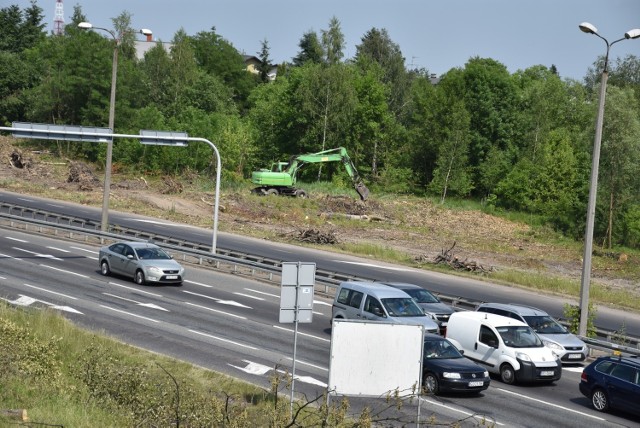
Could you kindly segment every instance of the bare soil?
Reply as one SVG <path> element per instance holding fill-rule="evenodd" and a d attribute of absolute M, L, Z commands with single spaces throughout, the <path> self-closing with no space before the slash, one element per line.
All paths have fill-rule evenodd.
<path fill-rule="evenodd" d="M 371 249 L 370 257 L 380 257 L 379 251 L 406 255 L 404 262 L 416 266 L 432 265 L 436 258 L 452 247 L 451 254 L 458 262 L 481 267 L 473 271 L 481 273 L 506 270 L 579 280 L 581 272 L 582 245 L 562 238 L 552 232 L 478 211 L 447 209 L 429 199 L 371 194 L 368 201 L 362 202 L 354 196 L 311 195 L 308 199 L 277 197 L 261 197 L 251 194 L 248 186 L 243 191 L 222 191 L 220 198 L 219 229 L 223 231 L 302 245 L 318 245 L 327 250 L 347 251 L 355 246 Z M 49 153 L 30 150 L 18 144 L 14 138 L 0 136 L 0 188 L 15 192 L 27 193 L 100 207 L 102 202 L 104 172 L 89 164 L 58 158 Z M 211 226 L 214 195 L 200 190 L 202 184 L 193 176 L 175 178 L 124 174 L 114 164 L 110 202 L 111 209 L 169 219 L 206 227 Z M 603 251 L 594 258 L 592 278 L 607 288 L 627 290 L 640 297 L 640 257 L 638 252 Z"/>

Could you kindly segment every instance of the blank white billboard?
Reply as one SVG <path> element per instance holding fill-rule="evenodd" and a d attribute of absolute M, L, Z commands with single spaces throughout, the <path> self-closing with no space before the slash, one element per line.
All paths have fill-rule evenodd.
<path fill-rule="evenodd" d="M 421 386 L 422 356 L 424 330 L 422 325 L 409 325 L 334 319 L 332 323 L 331 348 L 328 390 L 330 394 L 341 395 L 382 396 L 397 389 L 402 395 L 409 394 L 414 386 L 416 394 Z"/>

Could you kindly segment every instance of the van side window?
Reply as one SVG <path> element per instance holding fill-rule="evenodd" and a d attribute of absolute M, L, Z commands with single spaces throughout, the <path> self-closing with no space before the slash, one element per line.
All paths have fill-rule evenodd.
<path fill-rule="evenodd" d="M 346 305 L 350 304 L 349 303 L 349 295 L 351 290 L 350 290 L 346 288 L 342 288 L 339 293 L 338 297 L 337 298 L 337 302 Z"/>
<path fill-rule="evenodd" d="M 363 295 L 363 294 L 364 293 L 353 290 L 351 290 L 351 294 L 349 300 L 349 306 L 356 308 L 359 308 L 362 301 Z"/>
<path fill-rule="evenodd" d="M 479 336 L 479 341 L 482 343 L 492 347 L 498 345 L 498 339 L 494 332 L 490 328 L 486 326 L 482 325 L 480 329 Z"/>
<path fill-rule="evenodd" d="M 368 312 L 380 317 L 384 316 L 384 314 L 381 303 L 375 298 L 370 296 L 366 296 L 368 297 L 365 300 L 364 311 Z"/>

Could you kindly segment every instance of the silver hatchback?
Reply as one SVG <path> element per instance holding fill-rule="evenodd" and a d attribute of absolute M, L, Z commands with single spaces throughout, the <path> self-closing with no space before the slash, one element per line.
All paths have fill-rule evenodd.
<path fill-rule="evenodd" d="M 135 242 L 118 242 L 101 248 L 99 252 L 99 260 L 100 270 L 103 275 L 117 274 L 133 278 L 136 283 L 142 285 L 148 283 L 164 283 L 181 285 L 185 277 L 185 269 L 160 247 L 154 244 L 143 242 Z"/>

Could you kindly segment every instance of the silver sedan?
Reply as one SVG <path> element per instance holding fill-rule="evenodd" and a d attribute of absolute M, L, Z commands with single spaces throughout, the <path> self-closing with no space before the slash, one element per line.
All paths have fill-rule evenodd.
<path fill-rule="evenodd" d="M 148 283 L 168 283 L 181 285 L 185 277 L 185 269 L 160 247 L 154 244 L 143 242 L 119 242 L 103 247 L 99 250 L 99 260 L 100 270 L 103 275 L 117 274 L 133 278 L 136 283 L 142 285 Z"/>

